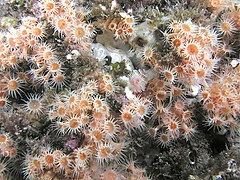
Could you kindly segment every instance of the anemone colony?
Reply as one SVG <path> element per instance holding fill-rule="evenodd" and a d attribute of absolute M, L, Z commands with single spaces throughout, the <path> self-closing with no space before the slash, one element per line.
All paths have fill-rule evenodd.
<path fill-rule="evenodd" d="M 240 132 L 239 120 L 240 100 L 239 86 L 240 72 L 239 60 L 240 38 L 240 5 L 237 1 L 219 0 L 189 1 L 180 1 L 176 2 L 164 1 L 149 2 L 143 1 L 136 2 L 114 1 L 104 2 L 96 0 L 91 2 L 67 0 L 39 0 L 21 4 L 24 8 L 28 3 L 28 11 L 22 12 L 21 17 L 1 17 L 0 48 L 0 149 L 1 154 L 0 179 L 100 179 L 104 180 L 127 179 L 189 178 L 189 176 L 171 174 L 173 170 L 163 172 L 155 167 L 152 158 L 161 158 L 161 153 L 172 152 L 179 144 L 183 148 L 203 139 L 210 139 L 216 134 L 232 139 L 238 137 Z M 12 5 L 20 4 L 20 1 L 4 2 L 11 9 Z M 203 171 L 208 162 L 207 157 L 204 162 L 198 162 Z M 203 177 L 192 166 L 192 173 Z M 138 160 L 142 151 L 144 160 Z M 155 171 L 148 170 L 148 166 L 154 167 Z M 200 159 L 200 151 L 194 156 Z M 155 148 L 155 154 L 148 153 Z M 144 162 L 149 158 L 150 164 Z M 137 144 L 138 139 L 141 143 Z"/>

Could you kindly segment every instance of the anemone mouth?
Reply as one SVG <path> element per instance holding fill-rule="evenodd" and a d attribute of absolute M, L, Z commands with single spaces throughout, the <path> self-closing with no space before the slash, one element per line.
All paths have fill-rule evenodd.
<path fill-rule="evenodd" d="M 231 25 L 229 23 L 225 22 L 224 21 L 221 25 L 222 30 L 228 32 L 226 31 L 230 31 L 231 27 Z"/>
<path fill-rule="evenodd" d="M 45 4 L 45 8 L 47 11 L 51 11 L 54 10 L 55 6 L 54 2 L 50 2 L 52 1 L 49 2 Z"/>
<path fill-rule="evenodd" d="M 3 107 L 5 107 L 7 103 L 8 102 L 4 99 L 0 99 L 0 108 Z"/>
<path fill-rule="evenodd" d="M 166 71 L 165 70 L 164 75 L 166 78 L 168 80 L 172 82 L 174 80 L 174 76 L 172 72 L 168 71 Z"/>
<path fill-rule="evenodd" d="M 26 100 L 24 105 L 24 109 L 28 112 L 35 115 L 40 115 L 38 114 L 42 113 L 43 107 L 42 100 L 40 96 L 38 95 L 30 95 L 28 98 L 28 100 Z"/>
<path fill-rule="evenodd" d="M 41 106 L 41 102 L 40 104 L 39 100 L 31 100 L 29 103 L 29 108 L 35 110 L 39 109 Z"/>
<path fill-rule="evenodd" d="M 189 55 L 191 55 L 195 56 L 199 54 L 199 49 L 197 45 L 192 43 L 187 46 L 187 51 Z"/>
<path fill-rule="evenodd" d="M 8 86 L 10 90 L 14 90 L 13 91 L 18 89 L 19 85 L 19 83 L 15 80 L 11 80 L 8 82 Z"/>
<path fill-rule="evenodd" d="M 7 137 L 3 134 L 1 134 L 0 137 L 0 143 L 2 143 L 6 141 L 7 139 Z"/>
<path fill-rule="evenodd" d="M 62 19 L 60 19 L 59 21 L 58 19 L 57 26 L 58 28 L 62 30 L 66 29 L 67 25 L 67 24 L 66 20 Z"/>
<path fill-rule="evenodd" d="M 71 119 L 69 122 L 69 127 L 72 129 L 77 129 L 79 127 L 79 123 L 77 119 Z"/>
<path fill-rule="evenodd" d="M 127 113 L 127 112 L 123 114 L 123 117 L 124 121 L 131 121 L 132 119 L 132 114 L 131 113 Z"/>
<path fill-rule="evenodd" d="M 162 139 L 163 143 L 167 143 L 169 140 L 169 138 L 167 134 L 162 134 L 161 137 L 161 141 Z"/>
<path fill-rule="evenodd" d="M 191 30 L 191 29 L 190 25 L 186 24 L 182 24 L 182 30 L 185 32 L 190 32 Z"/>
<path fill-rule="evenodd" d="M 172 41 L 173 46 L 177 47 L 181 46 L 182 42 L 181 39 L 177 38 Z"/>
<path fill-rule="evenodd" d="M 55 161 L 54 160 L 53 156 L 48 154 L 48 155 L 45 156 L 45 161 L 47 164 L 51 164 Z"/>
<path fill-rule="evenodd" d="M 145 52 L 145 56 L 147 57 L 151 57 L 152 56 L 152 52 L 151 49 L 147 49 Z"/>
<path fill-rule="evenodd" d="M 103 147 L 100 151 L 100 156 L 103 158 L 107 158 L 109 156 L 110 152 L 111 151 L 109 147 Z"/>
<path fill-rule="evenodd" d="M 81 152 L 80 152 L 78 157 L 79 157 L 80 160 L 83 161 L 87 159 L 87 155 L 85 153 Z"/>
<path fill-rule="evenodd" d="M 42 32 L 40 28 L 39 27 L 35 27 L 32 31 L 32 33 L 36 36 L 40 36 Z"/>
<path fill-rule="evenodd" d="M 83 27 L 77 27 L 75 30 L 74 36 L 75 34 L 76 38 L 83 38 L 85 35 L 85 31 Z"/>
<path fill-rule="evenodd" d="M 68 158 L 67 157 L 63 157 L 60 159 L 60 163 L 62 167 L 67 167 L 69 164 Z"/>

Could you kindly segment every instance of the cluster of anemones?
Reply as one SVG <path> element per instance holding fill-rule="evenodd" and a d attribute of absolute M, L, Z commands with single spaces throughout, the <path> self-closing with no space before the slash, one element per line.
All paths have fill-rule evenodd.
<path fill-rule="evenodd" d="M 53 104 L 53 108 L 49 112 L 49 118 L 55 121 L 53 127 L 57 130 L 58 134 L 73 134 L 82 133 L 86 136 L 85 143 L 91 147 L 91 153 L 92 160 L 97 161 L 99 166 L 103 166 L 111 160 L 120 160 L 125 146 L 123 139 L 119 139 L 119 133 L 124 129 L 120 125 L 119 121 L 111 116 L 110 109 L 105 99 L 98 93 L 101 88 L 102 79 L 98 82 L 92 81 L 89 82 L 78 91 L 68 92 L 68 95 L 59 95 L 56 99 L 56 103 Z M 108 75 L 102 77 L 108 82 L 112 78 Z"/>
<path fill-rule="evenodd" d="M 240 88 L 239 84 L 239 80 L 240 74 L 239 67 L 235 69 L 229 66 L 224 66 L 219 76 L 213 81 L 209 81 L 207 85 L 203 89 L 200 93 L 199 99 L 203 104 L 203 108 L 207 111 L 207 115 L 206 120 L 207 125 L 219 131 L 226 129 L 230 130 L 230 136 L 234 136 L 240 133 L 239 126 L 239 122 L 237 119 L 239 116 L 240 103 L 239 88 Z"/>
<path fill-rule="evenodd" d="M 218 34 L 209 28 L 201 27 L 194 24 L 189 20 L 184 22 L 172 22 L 169 27 L 174 32 L 167 35 L 171 44 L 176 49 L 178 53 L 184 59 L 175 68 L 177 74 L 182 76 L 179 80 L 186 86 L 192 87 L 200 85 L 203 87 L 199 96 L 201 101 L 203 102 L 204 109 L 208 110 L 207 124 L 219 130 L 230 126 L 230 132 L 233 134 L 238 131 L 238 123 L 233 119 L 237 119 L 236 107 L 238 110 L 239 105 L 236 101 L 237 93 L 238 85 L 236 84 L 236 80 L 239 73 L 231 67 L 226 67 L 223 71 L 223 73 L 219 75 L 220 79 L 215 81 L 210 80 L 210 76 L 217 67 L 217 63 L 224 54 L 232 51 L 227 44 L 220 44 L 218 41 L 218 36 L 222 35 L 223 38 L 232 36 L 233 33 L 236 33 L 237 29 L 234 18 L 236 19 L 234 12 L 229 12 L 223 15 L 224 19 L 221 20 L 217 28 L 219 34 Z M 200 89 L 199 87 L 196 94 L 196 96 Z"/>
<path fill-rule="evenodd" d="M 47 20 L 54 28 L 56 32 L 60 35 L 64 35 L 66 40 L 70 42 L 72 42 L 79 43 L 82 47 L 87 48 L 89 48 L 89 43 L 91 42 L 91 38 L 95 33 L 95 31 L 93 25 L 84 21 L 85 16 L 88 15 L 88 10 L 83 8 L 79 9 L 76 9 L 73 5 L 75 4 L 71 1 L 61 0 L 57 2 L 58 1 L 50 0 L 41 0 L 39 3 L 40 10 L 41 16 L 42 16 L 47 19 Z"/>
<path fill-rule="evenodd" d="M 0 65 L 0 69 L 4 71 L 11 69 L 15 70 L 19 67 L 19 63 L 25 61 L 31 64 L 31 69 L 26 72 L 22 72 L 18 70 L 15 74 L 10 72 L 1 74 L 0 89 L 0 108 L 2 109 L 8 107 L 9 104 L 8 99 L 8 95 L 15 98 L 24 94 L 23 87 L 24 89 L 24 84 L 30 83 L 34 86 L 39 85 L 44 85 L 46 88 L 53 87 L 57 89 L 62 89 L 63 86 L 66 85 L 66 78 L 62 68 L 62 64 L 57 57 L 55 51 L 49 44 L 41 42 L 42 38 L 46 37 L 45 24 L 40 22 L 39 22 L 37 18 L 28 16 L 22 19 L 21 25 L 15 29 L 10 29 L 9 33 L 1 34 L 1 40 L 0 44 L 1 48 L 0 56 L 1 58 Z"/>
<path fill-rule="evenodd" d="M 105 23 L 107 24 L 107 29 L 113 32 L 115 39 L 120 39 L 124 41 L 126 41 L 128 37 L 132 36 L 132 35 L 134 32 L 134 26 L 136 23 L 135 17 L 131 15 L 125 14 L 124 13 L 123 18 L 119 19 L 118 18 L 110 19 L 109 22 Z"/>
<path fill-rule="evenodd" d="M 98 81 L 99 87 L 99 93 L 104 94 L 106 94 L 108 96 L 113 94 L 115 90 L 116 87 L 115 86 L 111 76 L 108 74 L 101 74 Z"/>
<path fill-rule="evenodd" d="M 144 123 L 145 118 L 149 116 L 152 112 L 152 103 L 149 99 L 133 96 L 132 99 L 128 100 L 130 101 L 124 105 L 123 106 L 121 109 L 121 120 L 127 129 L 132 130 L 143 130 L 145 127 L 145 121 Z"/>
<path fill-rule="evenodd" d="M 182 61 L 166 65 L 164 62 L 157 62 L 157 58 L 154 46 L 146 45 L 141 55 L 144 62 L 149 62 L 150 65 L 154 64 L 153 69 L 158 75 L 148 82 L 146 89 L 144 92 L 147 96 L 151 98 L 154 106 L 151 119 L 154 121 L 157 120 L 156 127 L 147 128 L 148 137 L 155 139 L 161 146 L 169 145 L 171 141 L 175 140 L 182 137 L 188 140 L 196 133 L 196 126 L 192 119 L 192 113 L 188 106 L 187 95 L 196 96 L 200 89 L 198 85 L 206 83 L 206 79 L 213 71 L 218 60 L 217 58 L 212 58 L 212 55 L 219 53 L 219 45 L 217 35 L 213 30 L 195 25 L 191 20 L 188 20 L 183 22 L 176 22 L 174 21 L 170 23 L 168 33 L 166 33 L 166 39 L 176 50 L 178 54 L 182 57 Z M 199 88 L 196 91 L 195 88 Z"/>
<path fill-rule="evenodd" d="M 3 109 L 9 106 L 8 96 L 16 97 L 23 93 L 23 84 L 28 81 L 34 85 L 44 85 L 46 88 L 53 87 L 59 90 L 63 88 L 66 84 L 66 77 L 63 71 L 63 63 L 59 60 L 53 47 L 49 44 L 42 42 L 42 40 L 47 36 L 47 27 L 46 23 L 39 21 L 38 18 L 29 16 L 22 18 L 21 23 L 17 28 L 11 28 L 8 33 L 0 33 L 0 70 L 15 69 L 19 68 L 19 63 L 25 60 L 31 64 L 31 69 L 27 72 L 20 72 L 16 74 L 11 73 L 1 74 L 0 91 L 0 108 Z M 75 10 L 71 1 L 63 1 L 59 2 L 48 0 L 39 2 L 41 15 L 45 17 L 51 23 L 58 33 L 62 35 L 64 34 L 68 40 L 79 43 L 86 47 L 85 42 L 90 40 L 95 31 L 92 25 L 85 23 L 83 19 L 86 14 L 83 8 L 79 11 Z"/>
<path fill-rule="evenodd" d="M 5 133 L 6 134 L 0 134 L 0 153 L 3 157 L 7 157 L 14 158 L 17 154 L 17 150 L 13 141 L 9 135 Z"/>
<path fill-rule="evenodd" d="M 49 179 L 53 178 L 57 174 L 61 174 L 65 176 L 65 177 L 69 177 L 73 176 L 78 177 L 80 174 L 83 167 L 84 170 L 84 163 L 85 165 L 90 157 L 90 154 L 91 150 L 89 147 L 79 148 L 69 155 L 66 155 L 63 151 L 59 150 L 53 150 L 49 147 L 44 147 L 40 150 L 39 155 L 35 155 L 27 154 L 23 163 L 24 168 L 23 169 L 23 173 L 26 178 L 34 178 Z"/>
<path fill-rule="evenodd" d="M 110 162 L 118 165 L 123 164 L 125 155 L 124 155 L 127 145 L 126 138 L 127 130 L 132 128 L 125 123 L 123 124 L 116 116 L 112 114 L 106 99 L 107 92 L 102 92 L 102 83 L 108 83 L 113 81 L 111 76 L 107 74 L 103 74 L 98 81 L 90 80 L 87 84 L 82 86 L 78 91 L 69 91 L 66 93 L 61 93 L 55 96 L 54 101 L 50 104 L 50 109 L 48 113 L 48 117 L 52 122 L 52 127 L 57 136 L 66 135 L 75 136 L 80 135 L 84 137 L 83 142 L 80 147 L 73 149 L 73 152 L 69 154 L 65 154 L 64 152 L 57 150 L 46 149 L 38 155 L 27 155 L 24 164 L 24 173 L 26 177 L 31 177 L 35 178 L 45 176 L 47 171 L 51 170 L 53 174 L 62 175 L 69 178 L 70 177 L 78 178 L 88 176 L 94 177 L 98 173 L 107 177 L 111 175 L 107 173 L 115 173 L 116 177 L 120 175 L 115 171 L 103 172 L 98 170 L 94 167 L 106 167 Z M 151 102 L 149 100 L 135 97 L 129 104 L 122 109 L 123 111 L 121 117 L 127 118 L 126 107 L 131 108 L 130 112 L 135 114 L 141 122 L 149 114 Z M 137 169 L 132 165 L 133 170 L 132 175 L 139 177 L 144 177 L 144 171 L 140 174 L 136 174 Z M 139 125 L 135 121 L 137 127 Z M 126 169 L 129 169 L 126 164 Z"/>
<path fill-rule="evenodd" d="M 20 72 L 15 76 L 16 75 L 11 75 L 8 73 L 4 75 L 0 74 L 1 79 L 0 84 L 0 109 L 7 110 L 10 106 L 10 104 L 8 98 L 9 96 L 15 98 L 20 97 L 25 94 L 26 96 L 26 100 L 22 100 L 24 101 L 23 107 L 26 112 L 28 112 L 33 115 L 38 115 L 42 114 L 44 105 L 44 99 L 41 95 L 37 94 L 32 94 L 26 95 L 23 88 L 24 89 L 27 82 L 27 77 L 26 73 L 22 72 Z"/>
<path fill-rule="evenodd" d="M 55 178 L 82 179 L 99 179 L 99 177 L 104 180 L 113 179 L 118 179 L 122 178 L 127 179 L 140 179 L 145 180 L 149 179 L 144 175 L 146 174 L 145 170 L 137 167 L 134 163 L 134 161 L 126 162 L 123 166 L 121 171 L 117 170 L 115 167 L 103 169 L 104 168 L 97 168 L 95 161 L 92 161 L 93 157 L 92 151 L 95 151 L 93 147 L 89 146 L 84 146 L 76 149 L 71 153 L 67 155 L 63 151 L 59 150 L 54 150 L 49 147 L 42 147 L 37 155 L 31 155 L 34 153 L 27 154 L 23 163 L 24 168 L 23 171 L 24 177 L 28 179 L 41 179 L 46 180 Z M 103 146 L 101 152 L 103 155 L 108 153 L 107 146 Z"/>
<path fill-rule="evenodd" d="M 188 21 L 180 22 L 174 21 L 169 24 L 169 31 L 172 31 L 166 34 L 166 38 L 170 43 L 176 50 L 178 54 L 182 57 L 182 62 L 177 64 L 175 71 L 182 76 L 181 80 L 184 84 L 189 86 L 203 84 L 206 79 L 213 71 L 217 62 L 219 61 L 220 56 L 219 52 L 222 50 L 218 41 L 218 34 L 213 30 L 207 27 L 202 27 L 195 24 L 190 20 L 186 20 Z M 216 54 L 219 54 L 219 56 L 212 57 Z"/>
<path fill-rule="evenodd" d="M 236 82 L 239 72 L 230 67 L 224 69 L 220 76 L 219 80 L 213 81 L 211 78 L 212 73 L 217 67 L 217 63 L 223 55 L 229 51 L 226 45 L 218 43 L 218 35 L 215 31 L 205 27 L 200 27 L 196 25 L 190 20 L 182 22 L 177 22 L 173 21 L 169 26 L 169 33 L 166 33 L 167 40 L 176 50 L 182 60 L 173 66 L 169 65 L 167 66 L 160 62 L 156 63 L 154 69 L 159 75 L 148 82 L 146 90 L 147 95 L 153 99 L 154 109 L 152 119 L 158 119 L 158 125 L 148 129 L 148 136 L 158 140 L 156 141 L 163 146 L 168 145 L 173 140 L 182 136 L 188 140 L 196 133 L 196 126 L 192 120 L 192 114 L 188 107 L 189 102 L 186 95 L 193 97 L 198 96 L 204 107 L 208 112 L 206 119 L 207 125 L 219 130 L 226 129 L 230 129 L 231 135 L 238 133 L 238 123 L 236 119 L 239 115 L 236 110 L 239 106 L 237 91 L 239 85 Z M 225 36 L 230 36 L 232 31 L 221 33 Z"/>
<path fill-rule="evenodd" d="M 236 27 L 240 28 L 239 11 L 239 3 L 238 1 L 226 0 L 209 0 L 210 6 L 213 10 L 213 13 L 216 17 L 223 12 L 224 12 L 223 14 L 227 15 L 223 21 L 227 20 L 227 25 L 230 21 L 228 20 L 231 19 L 231 21 L 235 23 Z M 228 30 L 228 28 L 230 26 L 226 26 Z"/>
<path fill-rule="evenodd" d="M 163 147 L 165 147 L 171 144 L 171 142 L 180 138 L 183 138 L 187 140 L 191 139 L 196 132 L 196 125 L 192 118 L 192 111 L 189 107 L 186 98 L 186 91 L 187 91 L 185 87 L 181 85 L 176 81 L 173 83 L 163 76 L 164 77 L 158 78 L 156 77 L 149 81 L 145 92 L 147 96 L 152 99 L 153 105 L 151 120 L 155 127 L 149 127 L 146 132 L 147 134 L 147 138 L 153 139 L 156 143 Z"/>

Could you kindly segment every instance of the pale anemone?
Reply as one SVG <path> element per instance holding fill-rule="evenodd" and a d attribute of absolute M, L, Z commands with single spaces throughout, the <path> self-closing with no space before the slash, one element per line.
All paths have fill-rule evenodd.
<path fill-rule="evenodd" d="M 25 100 L 25 104 L 23 106 L 26 111 L 32 114 L 37 115 L 41 115 L 39 114 L 43 113 L 43 100 L 41 96 L 39 95 L 33 94 L 31 94 L 29 95 L 27 100 Z"/>

